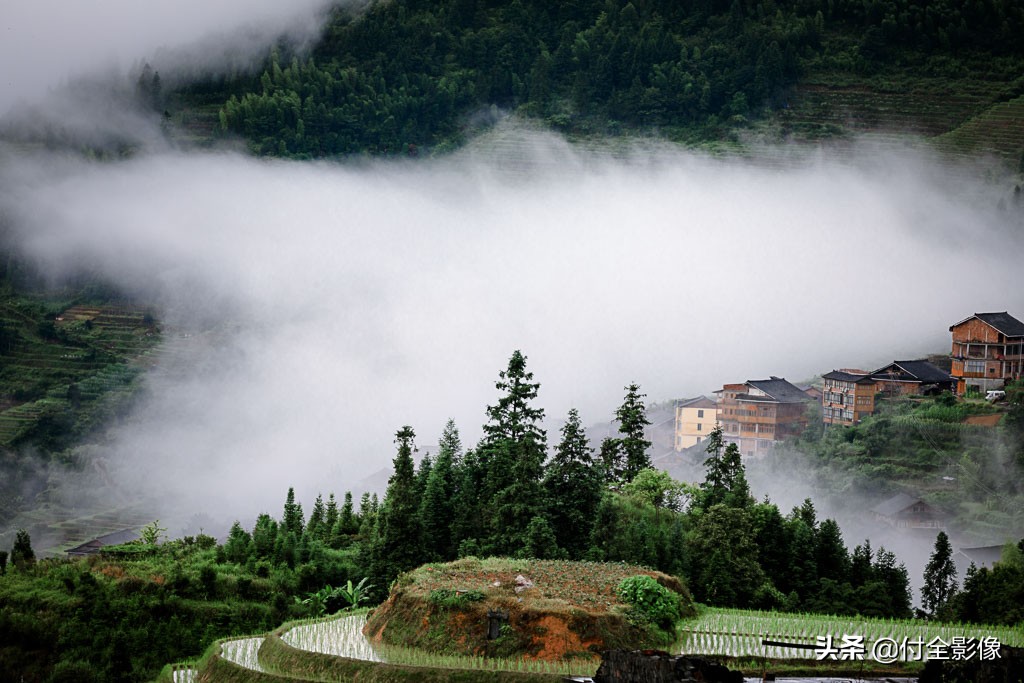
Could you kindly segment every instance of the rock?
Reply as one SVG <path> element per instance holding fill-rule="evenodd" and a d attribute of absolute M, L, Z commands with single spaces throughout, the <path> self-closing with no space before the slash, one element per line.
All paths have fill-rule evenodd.
<path fill-rule="evenodd" d="M 520 574 L 516 576 L 515 581 L 515 586 L 514 590 L 517 594 L 523 591 L 534 587 L 534 582 Z"/>

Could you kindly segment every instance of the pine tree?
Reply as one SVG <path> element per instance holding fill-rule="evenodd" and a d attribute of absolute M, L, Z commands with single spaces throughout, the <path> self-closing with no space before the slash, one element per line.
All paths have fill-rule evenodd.
<path fill-rule="evenodd" d="M 374 585 L 387 588 L 398 574 L 413 568 L 423 561 L 420 520 L 418 514 L 419 501 L 416 494 L 416 479 L 413 458 L 415 434 L 411 426 L 405 425 L 396 434 L 397 453 L 393 461 L 394 472 L 390 479 L 385 497 L 377 516 L 377 521 L 371 545 L 370 562 Z"/>
<path fill-rule="evenodd" d="M 477 547 L 471 554 L 479 554 L 481 540 L 486 536 L 486 506 L 489 502 L 486 492 L 486 473 L 475 449 L 466 452 L 454 468 L 453 475 L 455 490 L 452 501 L 451 541 L 458 557 L 466 555 L 461 549 L 464 543 Z"/>
<path fill-rule="evenodd" d="M 513 354 L 505 371 L 500 372 L 496 388 L 503 393 L 496 405 L 488 407 L 489 422 L 484 425 L 484 439 L 477 449 L 486 472 L 486 490 L 489 500 L 489 549 L 498 554 L 514 555 L 524 546 L 527 527 L 532 519 L 542 511 L 543 497 L 541 482 L 546 451 L 546 435 L 540 424 L 544 416 L 543 409 L 533 407 L 531 402 L 536 398 L 540 384 L 532 381 L 534 375 L 526 371 L 526 358 L 517 350 Z"/>
<path fill-rule="evenodd" d="M 322 495 L 318 494 L 306 526 L 306 533 L 311 539 L 326 541 L 327 533 L 330 530 L 325 525 L 326 518 Z"/>
<path fill-rule="evenodd" d="M 449 420 L 441 436 L 437 456 L 428 478 L 420 507 L 420 516 L 423 525 L 424 549 L 427 555 L 434 560 L 449 560 L 455 558 L 456 548 L 452 541 L 452 524 L 456 515 L 453 506 L 456 489 L 456 467 L 461 458 L 461 443 L 456 425 L 453 420 Z"/>
<path fill-rule="evenodd" d="M 948 536 L 941 530 L 937 535 L 933 553 L 924 571 L 924 584 L 921 590 L 922 606 L 926 614 L 930 617 L 935 618 L 951 598 L 956 594 L 958 586 L 956 569 L 952 559 L 952 549 Z"/>
<path fill-rule="evenodd" d="M 333 491 L 329 496 L 326 508 L 324 523 L 325 533 L 323 534 L 325 542 L 329 540 L 334 528 L 338 522 L 339 516 L 339 511 L 336 499 Z"/>
<path fill-rule="evenodd" d="M 427 483 L 434 465 L 433 459 L 428 451 L 422 458 L 416 472 L 416 492 L 417 496 L 421 501 L 425 492 Z"/>
<path fill-rule="evenodd" d="M 605 483 L 617 488 L 622 482 L 625 472 L 625 460 L 620 440 L 612 437 L 607 437 L 602 440 L 598 457 Z"/>
<path fill-rule="evenodd" d="M 633 383 L 624 388 L 627 392 L 623 404 L 616 410 L 616 416 L 619 423 L 619 432 L 624 435 L 619 439 L 620 447 L 624 455 L 624 471 L 622 477 L 623 483 L 629 483 L 640 471 L 651 467 L 651 460 L 648 451 L 652 443 L 645 438 L 645 428 L 651 424 L 646 415 L 645 407 L 642 399 L 647 395 L 639 393 L 639 384 Z"/>
<path fill-rule="evenodd" d="M 849 581 L 850 571 L 850 561 L 849 554 L 843 542 L 841 531 L 836 521 L 832 519 L 827 519 L 819 525 L 815 546 L 816 563 L 819 580 L 826 578 L 841 583 Z"/>
<path fill-rule="evenodd" d="M 601 498 L 601 476 L 577 411 L 574 407 L 569 412 L 566 422 L 561 431 L 562 438 L 551 461 L 547 466 L 543 483 L 547 504 L 547 512 L 558 546 L 568 552 L 570 557 L 580 560 L 588 547 L 591 527 Z"/>
<path fill-rule="evenodd" d="M 881 546 L 876 554 L 876 560 L 872 570 L 876 579 L 884 589 L 887 600 L 884 606 L 884 615 L 896 618 L 908 618 L 912 616 L 911 605 L 911 596 L 909 584 L 909 577 L 905 566 L 897 563 L 895 555 Z"/>
<path fill-rule="evenodd" d="M 724 442 L 721 426 L 716 426 L 707 439 L 705 450 L 709 457 L 705 460 L 706 476 L 700 487 L 702 491 L 700 507 L 706 509 L 721 503 L 733 507 L 747 507 L 753 502 L 745 476 L 745 467 L 737 444 L 730 443 L 723 448 Z"/>
<path fill-rule="evenodd" d="M 264 513 L 259 515 L 252 534 L 253 546 L 257 558 L 268 558 L 272 556 L 277 542 L 278 532 L 278 523 L 268 514 Z"/>
<path fill-rule="evenodd" d="M 293 487 L 289 487 L 286 500 L 282 522 L 282 526 L 286 532 L 294 533 L 297 538 L 301 536 L 303 531 L 304 521 L 303 513 L 301 505 L 295 502 L 295 495 Z"/>
<path fill-rule="evenodd" d="M 30 534 L 24 529 L 19 529 L 16 534 L 10 557 L 12 565 L 20 569 L 31 566 L 35 563 L 35 554 L 31 544 Z"/>
<path fill-rule="evenodd" d="M 343 535 L 356 535 L 359 531 L 359 520 L 354 510 L 353 497 L 351 491 L 346 491 L 341 509 L 338 516 L 337 525 Z"/>

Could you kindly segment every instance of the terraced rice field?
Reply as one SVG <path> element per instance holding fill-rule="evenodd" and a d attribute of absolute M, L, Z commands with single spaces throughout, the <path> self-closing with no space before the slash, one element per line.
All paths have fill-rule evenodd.
<path fill-rule="evenodd" d="M 256 671 L 263 672 L 258 660 L 258 651 L 263 642 L 264 637 L 251 637 L 227 641 L 221 644 L 221 656 L 231 662 L 248 669 Z"/>
<path fill-rule="evenodd" d="M 366 622 L 366 614 L 361 614 L 326 620 L 318 620 L 293 627 L 282 636 L 282 640 L 289 645 L 298 649 L 366 661 L 380 662 L 384 660 L 370 644 L 363 634 L 362 629 Z"/>
<path fill-rule="evenodd" d="M 867 619 L 718 609 L 708 609 L 697 619 L 684 622 L 682 636 L 678 646 L 684 653 L 748 657 L 794 658 L 815 659 L 815 650 L 762 646 L 763 639 L 781 642 L 814 645 L 819 637 L 831 637 L 834 643 L 842 643 L 844 636 L 861 636 L 868 652 L 876 641 L 890 638 L 898 643 L 921 640 L 925 645 L 938 639 L 948 644 L 955 638 L 994 638 L 1003 644 L 1019 647 L 1024 645 L 1024 627 L 985 626 L 940 624 L 910 620 Z M 918 659 L 911 647 L 900 659 L 910 661 Z"/>
<path fill-rule="evenodd" d="M 156 347 L 159 335 L 144 309 L 131 306 L 73 306 L 57 316 L 53 324 L 55 338 L 44 338 L 38 330 L 40 312 L 34 317 L 22 309 L 26 304 L 13 300 L 0 303 L 0 323 L 7 339 L 1 371 L 5 396 L 0 404 L 0 447 L 14 445 L 45 418 L 69 419 L 70 410 L 95 402 L 103 395 L 128 386 L 138 372 L 138 363 Z"/>

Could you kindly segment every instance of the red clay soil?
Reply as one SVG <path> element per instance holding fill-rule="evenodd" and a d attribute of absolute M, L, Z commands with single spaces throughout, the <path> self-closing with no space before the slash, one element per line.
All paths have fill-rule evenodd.
<path fill-rule="evenodd" d="M 1003 417 L 1004 413 L 991 413 L 993 414 L 977 415 L 968 416 L 964 421 L 965 424 L 980 426 L 993 427 L 997 426 Z"/>

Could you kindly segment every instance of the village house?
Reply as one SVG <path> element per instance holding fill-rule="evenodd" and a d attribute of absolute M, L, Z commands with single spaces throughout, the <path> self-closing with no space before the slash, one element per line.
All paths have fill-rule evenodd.
<path fill-rule="evenodd" d="M 674 447 L 675 451 L 680 451 L 702 442 L 718 423 L 718 407 L 714 401 L 704 396 L 700 396 L 678 402 L 675 407 L 675 428 Z"/>
<path fill-rule="evenodd" d="M 922 360 L 894 360 L 893 362 L 871 373 L 877 384 L 876 391 L 887 396 L 918 395 L 930 395 L 955 390 L 956 380 L 949 374 L 928 361 Z"/>
<path fill-rule="evenodd" d="M 859 423 L 864 417 L 873 413 L 877 383 L 871 374 L 852 370 L 835 370 L 822 376 L 824 383 L 824 387 L 821 398 L 823 422 L 828 425 L 835 424 L 849 426 Z"/>
<path fill-rule="evenodd" d="M 804 391 L 782 378 L 773 376 L 766 380 L 750 380 L 741 384 L 727 384 L 714 393 L 721 395 L 718 401 L 718 419 L 723 431 L 723 439 L 726 444 L 736 443 L 744 456 L 762 456 L 770 452 L 776 443 L 802 432 L 807 423 L 806 405 L 814 399 Z"/>
<path fill-rule="evenodd" d="M 880 503 L 871 510 L 876 520 L 897 528 L 917 528 L 940 529 L 945 528 L 944 516 L 941 512 L 922 500 L 904 493 L 900 493 Z"/>
<path fill-rule="evenodd" d="M 1024 373 L 1024 323 L 1005 312 L 977 313 L 949 327 L 952 337 L 952 374 L 956 382 L 956 393 L 961 396 L 969 391 L 985 392 L 1002 389 L 1007 381 L 1019 379 Z"/>
<path fill-rule="evenodd" d="M 880 395 L 890 397 L 909 395 L 925 395 L 951 391 L 955 388 L 955 381 L 951 375 L 928 361 L 920 360 L 897 360 L 871 373 L 860 370 L 835 370 L 822 376 L 824 385 L 821 401 L 823 422 L 828 425 L 853 426 L 874 412 L 876 397 Z"/>

